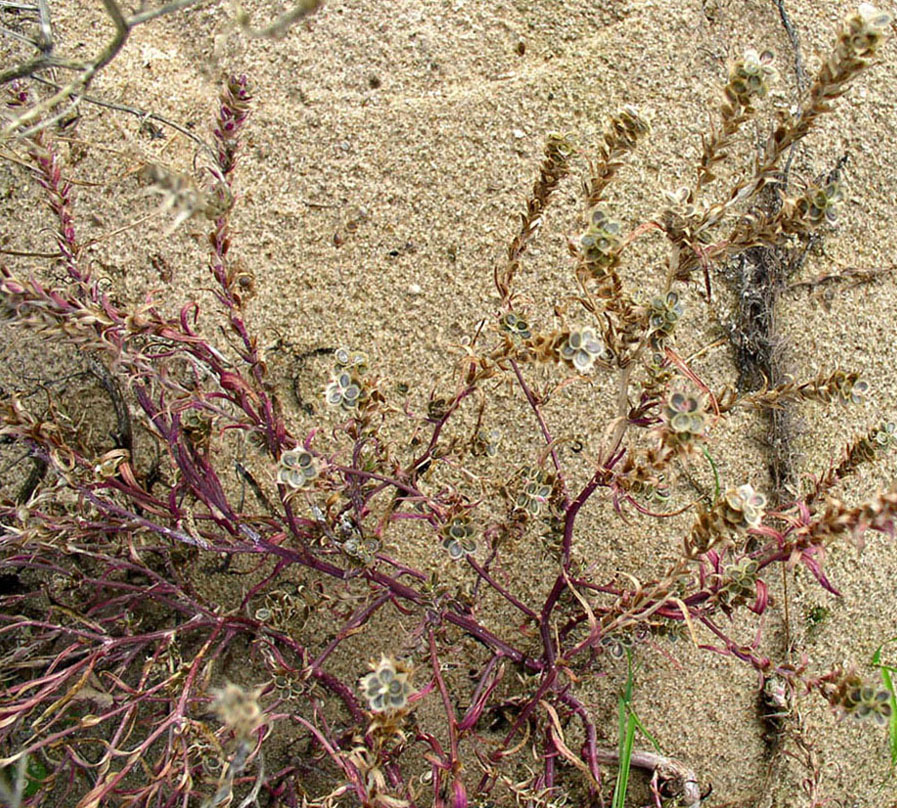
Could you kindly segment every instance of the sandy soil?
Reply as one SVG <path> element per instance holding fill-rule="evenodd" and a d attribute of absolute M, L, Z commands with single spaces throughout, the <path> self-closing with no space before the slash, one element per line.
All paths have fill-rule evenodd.
<path fill-rule="evenodd" d="M 135 31 L 123 53 L 95 80 L 91 95 L 159 113 L 205 136 L 222 75 L 233 72 L 249 75 L 256 99 L 238 172 L 234 254 L 256 277 L 251 321 L 269 353 L 271 376 L 284 392 L 297 434 L 318 421 L 300 411 L 290 389 L 318 405 L 328 363 L 295 360 L 304 351 L 347 344 L 369 352 L 387 390 L 406 384 L 414 407 L 422 407 L 432 387 L 447 388 L 460 345 L 498 305 L 492 281 L 538 167 L 546 132 L 571 132 L 583 146 L 596 140 L 608 115 L 625 103 L 649 110 L 654 132 L 613 186 L 609 204 L 630 227 L 650 219 L 663 205 L 661 192 L 690 181 L 728 60 L 749 47 L 774 50 L 781 79 L 735 156 L 742 167 L 774 116 L 798 101 L 794 51 L 772 0 L 532 0 L 399 0 L 390 3 L 332 0 L 281 41 L 247 40 L 216 7 L 171 17 Z M 708 806 L 805 806 L 800 789 L 807 770 L 769 748 L 758 715 L 758 677 L 742 664 L 682 644 L 644 648 L 634 703 L 664 752 L 684 761 L 714 790 Z M 806 404 L 792 408 L 794 465 L 800 475 L 823 471 L 848 439 L 897 414 L 896 285 L 886 276 L 870 284 L 796 289 L 782 296 L 778 326 L 784 367 L 799 380 L 836 365 L 861 372 L 874 388 L 865 407 L 848 409 Z M 887 44 L 884 57 L 793 154 L 794 182 L 826 174 L 845 153 L 846 202 L 839 222 L 810 254 L 799 280 L 855 268 L 891 267 L 897 239 L 892 223 L 895 201 L 897 42 Z M 873 677 L 869 662 L 875 647 L 897 633 L 897 559 L 891 539 L 873 534 L 862 554 L 847 545 L 831 552 L 827 567 L 844 597 L 831 598 L 800 568 L 772 584 L 777 603 L 765 620 L 761 651 L 778 658 L 808 654 L 816 671 L 847 662 Z M 150 161 L 193 172 L 196 144 L 163 126 L 159 139 L 140 131 L 138 118 L 86 105 L 67 156 L 87 234 L 98 238 L 155 211 L 157 200 L 146 197 L 138 172 Z M 196 295 L 210 313 L 201 222 L 193 220 L 167 236 L 168 218 L 158 216 L 92 246 L 91 259 L 118 295 L 137 301 L 151 289 L 172 304 Z M 822 795 L 843 808 L 896 806 L 885 730 L 836 717 L 818 698 L 799 707 L 822 770 Z M 620 570 L 644 578 L 676 556 L 677 543 L 648 520 L 617 521 L 604 501 L 586 512 L 575 551 L 607 579 Z M 581 212 L 577 181 L 565 183 L 520 277 L 520 298 L 535 324 L 551 328 L 553 305 L 574 291 L 566 245 Z M 676 346 L 683 357 L 708 348 L 692 367 L 714 388 L 738 376 L 721 327 L 733 317 L 724 281 L 716 275 L 717 308 L 708 312 L 697 285 L 683 293 L 687 312 Z M 583 480 L 612 406 L 613 392 L 598 382 L 567 389 L 552 413 L 556 432 L 583 441 L 584 452 L 566 457 Z M 735 416 L 713 449 L 723 480 L 769 487 L 763 422 L 753 415 Z M 538 431 L 519 395 L 496 386 L 485 423 L 503 433 L 502 462 L 524 462 L 538 451 Z M 808 72 L 814 73 L 850 3 L 794 0 L 787 3 Z M 1 165 L 5 247 L 47 250 L 51 238 L 34 226 L 36 194 L 19 186 L 17 168 Z M 80 54 L 95 48 L 103 31 L 93 2 L 53 3 L 58 35 Z M 625 667 L 613 663 L 585 694 L 611 747 L 616 735 L 615 695 L 625 680 Z M 662 280 L 663 243 L 649 236 L 625 269 L 627 283 L 651 293 Z M 21 390 L 21 373 L 48 378 L 46 355 L 19 343 L 7 347 L 3 385 Z M 837 492 L 852 503 L 894 482 L 897 459 L 863 469 Z M 546 585 L 534 537 L 504 571 L 522 591 Z M 408 560 L 460 577 L 424 537 L 410 537 L 400 550 Z M 334 662 L 347 668 L 384 650 L 367 636 Z M 404 630 L 398 619 L 377 629 L 381 638 Z M 261 0 L 245 4 L 260 20 L 271 12 Z M 818 605 L 831 613 L 818 627 L 809 618 Z M 750 641 L 752 623 L 741 620 L 732 630 Z"/>

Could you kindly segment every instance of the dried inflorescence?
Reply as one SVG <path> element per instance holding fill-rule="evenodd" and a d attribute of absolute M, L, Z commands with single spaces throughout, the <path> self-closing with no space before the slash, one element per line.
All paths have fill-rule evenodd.
<path fill-rule="evenodd" d="M 470 449 L 473 456 L 480 457 L 484 456 L 489 457 L 496 457 L 499 453 L 502 441 L 502 435 L 500 430 L 494 428 L 487 431 L 480 428 L 471 440 Z"/>
<path fill-rule="evenodd" d="M 338 407 L 353 412 L 366 400 L 367 391 L 362 377 L 368 368 L 368 356 L 362 351 L 354 351 L 348 348 L 339 348 L 334 354 L 334 365 L 333 376 L 324 391 L 324 400 L 332 407 Z"/>
<path fill-rule="evenodd" d="M 603 136 L 604 142 L 603 152 L 608 155 L 634 149 L 639 139 L 650 132 L 650 123 L 641 111 L 633 105 L 627 105 L 611 118 Z"/>
<path fill-rule="evenodd" d="M 647 504 L 662 507 L 666 505 L 671 499 L 671 488 L 666 474 L 662 472 L 657 472 L 644 477 L 634 473 L 631 480 L 627 482 L 624 477 L 620 480 L 631 495 L 640 496 Z"/>
<path fill-rule="evenodd" d="M 372 671 L 360 679 L 360 687 L 370 710 L 376 713 L 394 712 L 404 709 L 407 705 L 408 698 L 412 691 L 410 680 L 413 669 L 409 664 L 384 655 L 377 664 L 371 663 Z"/>
<path fill-rule="evenodd" d="M 258 701 L 262 688 L 248 689 L 229 681 L 224 687 L 214 691 L 213 696 L 212 710 L 223 724 L 232 729 L 237 739 L 248 740 L 266 722 L 266 716 Z"/>
<path fill-rule="evenodd" d="M 857 11 L 846 17 L 838 34 L 837 44 L 823 64 L 814 81 L 807 100 L 797 115 L 781 123 L 769 138 L 766 150 L 766 162 L 757 173 L 759 177 L 768 176 L 789 147 L 808 133 L 819 116 L 832 110 L 832 102 L 844 94 L 854 78 L 871 64 L 883 43 L 892 19 L 890 15 L 868 4 L 862 4 Z"/>
<path fill-rule="evenodd" d="M 733 538 L 746 531 L 760 526 L 765 512 L 766 497 L 755 491 L 749 483 L 727 489 L 723 496 L 709 509 L 699 509 L 694 523 L 684 542 L 684 553 L 687 558 L 695 559 L 722 543 L 731 543 Z"/>
<path fill-rule="evenodd" d="M 779 407 L 786 403 L 796 401 L 815 401 L 827 404 L 836 401 L 844 405 L 852 404 L 857 405 L 864 403 L 872 386 L 858 372 L 852 371 L 836 370 L 828 373 L 823 372 L 807 382 L 800 383 L 789 381 L 743 397 L 741 401 L 758 406 Z"/>
<path fill-rule="evenodd" d="M 622 165 L 622 159 L 629 152 L 634 150 L 639 140 L 650 132 L 650 125 L 647 119 L 637 107 L 628 104 L 609 120 L 602 137 L 602 143 L 597 147 L 598 159 L 589 161 L 590 177 L 584 184 L 584 193 L 587 208 L 594 208 L 601 201 L 605 189 Z"/>
<path fill-rule="evenodd" d="M 816 486 L 817 491 L 827 490 L 833 486 L 836 482 L 845 478 L 856 471 L 861 464 L 875 462 L 897 446 L 897 425 L 893 422 L 883 422 L 855 440 L 846 446 L 840 462 L 832 466 L 818 482 Z"/>
<path fill-rule="evenodd" d="M 858 506 L 851 507 L 836 499 L 830 497 L 821 513 L 817 514 L 810 526 L 809 534 L 804 538 L 805 543 L 822 544 L 837 536 L 848 536 L 861 543 L 863 533 L 869 529 L 894 535 L 897 516 L 897 487 L 888 491 L 880 493 L 872 499 Z"/>
<path fill-rule="evenodd" d="M 892 714 L 891 695 L 889 690 L 867 686 L 856 685 L 848 690 L 841 705 L 847 713 L 858 719 L 870 718 L 880 725 L 886 725 Z"/>
<path fill-rule="evenodd" d="M 369 365 L 369 357 L 365 352 L 355 350 L 345 347 L 341 347 L 334 352 L 334 362 L 337 369 L 342 370 L 350 371 L 358 375 L 362 375 L 367 372 Z"/>
<path fill-rule="evenodd" d="M 860 5 L 857 11 L 847 16 L 838 35 L 837 55 L 844 64 L 858 59 L 867 62 L 876 56 L 886 36 L 892 20 L 891 15 L 876 8 L 870 4 L 865 3 Z"/>
<path fill-rule="evenodd" d="M 336 372 L 325 389 L 325 400 L 328 405 L 340 407 L 353 413 L 365 399 L 365 392 L 363 380 L 357 375 L 345 370 Z"/>
<path fill-rule="evenodd" d="M 755 600 L 757 595 L 757 578 L 759 570 L 759 565 L 757 561 L 752 559 L 744 559 L 738 564 L 728 569 L 719 592 L 720 603 L 727 609 L 732 609 Z"/>
<path fill-rule="evenodd" d="M 569 162 L 575 151 L 575 146 L 568 136 L 558 133 L 551 133 L 547 139 L 539 177 L 534 184 L 532 194 L 527 202 L 527 210 L 521 217 L 521 227 L 509 246 L 507 263 L 503 269 L 496 268 L 495 275 L 496 285 L 504 301 L 509 299 L 511 286 L 521 264 L 521 260 L 530 243 L 542 226 L 545 210 L 559 184 L 570 172 Z"/>
<path fill-rule="evenodd" d="M 870 432 L 868 438 L 869 442 L 874 446 L 876 453 L 882 453 L 891 450 L 897 446 L 897 423 L 891 421 L 881 423 Z"/>

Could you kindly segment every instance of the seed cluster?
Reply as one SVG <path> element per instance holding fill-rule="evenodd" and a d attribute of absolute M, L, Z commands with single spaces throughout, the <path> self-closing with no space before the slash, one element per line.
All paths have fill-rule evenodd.
<path fill-rule="evenodd" d="M 320 471 L 317 460 L 310 452 L 299 447 L 291 450 L 284 451 L 281 456 L 277 473 L 277 482 L 296 490 L 304 488 L 319 475 Z"/>
<path fill-rule="evenodd" d="M 604 136 L 605 143 L 608 149 L 614 151 L 631 150 L 635 148 L 640 137 L 650 132 L 650 124 L 638 108 L 632 105 L 626 105 L 612 117 Z"/>
<path fill-rule="evenodd" d="M 508 332 L 513 336 L 522 339 L 529 339 L 532 335 L 532 330 L 530 324 L 521 316 L 513 312 L 506 312 L 500 319 L 500 325 L 502 329 Z"/>
<path fill-rule="evenodd" d="M 453 560 L 459 560 L 464 556 L 475 552 L 477 544 L 474 538 L 475 532 L 469 522 L 468 518 L 464 516 L 455 516 L 442 529 L 443 539 L 442 544 Z"/>
<path fill-rule="evenodd" d="M 704 403 L 701 398 L 678 391 L 674 391 L 668 396 L 664 410 L 664 419 L 669 431 L 669 436 L 675 443 L 688 444 L 698 439 L 703 438 L 706 426 L 706 416 Z"/>
<path fill-rule="evenodd" d="M 598 336 L 593 328 L 587 327 L 570 331 L 559 347 L 559 355 L 564 362 L 580 373 L 586 373 L 590 371 L 597 361 L 605 362 L 610 361 L 612 355 L 606 347 L 602 339 Z"/>
<path fill-rule="evenodd" d="M 744 54 L 743 58 L 735 61 L 730 70 L 728 82 L 724 89 L 725 95 L 730 102 L 739 106 L 749 108 L 753 99 L 765 97 L 768 93 L 770 84 L 777 78 L 777 72 L 772 63 L 774 58 L 770 51 L 764 51 L 761 55 L 755 49 L 747 49 Z"/>
<path fill-rule="evenodd" d="M 750 484 L 745 484 L 737 487 L 729 488 L 725 493 L 723 499 L 723 517 L 728 525 L 737 528 L 756 528 L 762 520 L 767 502 L 766 498 L 763 494 L 756 492 Z"/>
<path fill-rule="evenodd" d="M 580 238 L 580 246 L 583 257 L 593 275 L 597 277 L 603 275 L 605 269 L 614 265 L 618 260 L 616 253 L 621 243 L 622 224 L 608 215 L 601 207 L 591 209 L 589 227 Z"/>
<path fill-rule="evenodd" d="M 664 297 L 656 297 L 651 302 L 648 314 L 648 326 L 652 345 L 656 348 L 660 346 L 663 340 L 671 336 L 683 313 L 683 308 L 677 293 L 671 291 Z"/>
<path fill-rule="evenodd" d="M 756 597 L 757 585 L 758 563 L 752 559 L 745 559 L 744 561 L 728 570 L 727 578 L 721 589 L 719 594 L 721 602 L 727 607 L 732 608 L 751 601 Z"/>
<path fill-rule="evenodd" d="M 878 689 L 868 686 L 856 686 L 848 690 L 843 705 L 844 709 L 857 719 L 870 718 L 880 725 L 885 725 L 892 715 L 892 707 L 890 703 L 890 692 L 885 689 Z"/>
<path fill-rule="evenodd" d="M 837 54 L 845 60 L 869 60 L 875 57 L 886 35 L 892 19 L 890 14 L 881 11 L 869 4 L 864 3 L 860 5 L 857 11 L 846 18 L 843 27 L 838 36 Z"/>
<path fill-rule="evenodd" d="M 325 400 L 328 405 L 341 408 L 348 411 L 355 411 L 366 398 L 366 391 L 362 377 L 368 366 L 368 359 L 365 353 L 342 347 L 335 352 L 335 372 L 325 390 Z"/>
<path fill-rule="evenodd" d="M 554 477 L 544 469 L 526 466 L 519 473 L 523 480 L 523 486 L 516 500 L 516 509 L 526 512 L 530 516 L 536 518 L 543 513 L 553 490 Z"/>
<path fill-rule="evenodd" d="M 371 711 L 378 713 L 400 710 L 405 707 L 412 688 L 409 679 L 411 671 L 408 666 L 390 657 L 382 656 L 380 661 L 374 668 L 372 672 L 364 676 L 360 681 L 361 689 Z"/>
<path fill-rule="evenodd" d="M 784 231 L 790 233 L 808 233 L 824 223 L 833 224 L 837 221 L 838 208 L 843 200 L 843 192 L 839 183 L 831 181 L 823 186 L 810 185 L 802 196 L 785 203 L 780 220 Z"/>

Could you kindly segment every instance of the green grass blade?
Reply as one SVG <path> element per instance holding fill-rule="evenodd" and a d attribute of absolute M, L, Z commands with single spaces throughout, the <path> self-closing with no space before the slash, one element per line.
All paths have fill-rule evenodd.
<path fill-rule="evenodd" d="M 892 637 L 877 648 L 872 658 L 872 664 L 879 668 L 883 683 L 890 695 L 891 715 L 889 725 L 889 741 L 891 768 L 897 768 L 897 693 L 894 686 L 894 674 L 897 674 L 897 668 L 882 663 L 882 657 L 884 646 L 888 643 L 897 641 L 897 637 Z"/>
<path fill-rule="evenodd" d="M 625 700 L 620 696 L 619 707 L 621 722 L 621 730 L 619 746 L 619 767 L 612 802 L 612 808 L 625 808 L 625 800 L 628 787 L 630 768 L 636 725 L 636 721 Z"/>
<path fill-rule="evenodd" d="M 611 808 L 624 808 L 629 778 L 632 753 L 636 728 L 640 723 L 637 717 L 631 708 L 631 704 L 634 686 L 634 676 L 631 652 L 626 649 L 628 670 L 626 686 L 622 695 L 618 697 L 618 740 L 619 767 L 612 800 Z"/>
<path fill-rule="evenodd" d="M 721 488 L 720 485 L 720 479 L 717 466 L 714 460 L 706 446 L 702 446 L 702 452 L 710 464 L 714 478 L 714 491 L 713 502 L 714 504 L 719 500 Z"/>
<path fill-rule="evenodd" d="M 652 734 L 647 729 L 635 711 L 630 706 L 629 710 L 632 717 L 633 718 L 638 729 L 645 737 L 649 741 L 656 752 L 661 755 L 663 754 L 659 744 Z"/>

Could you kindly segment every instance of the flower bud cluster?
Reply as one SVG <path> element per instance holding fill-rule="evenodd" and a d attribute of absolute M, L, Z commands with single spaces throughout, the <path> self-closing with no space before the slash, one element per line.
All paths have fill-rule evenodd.
<path fill-rule="evenodd" d="M 475 552 L 477 544 L 474 538 L 475 532 L 466 516 L 460 515 L 452 518 L 448 523 L 443 526 L 442 533 L 443 537 L 442 544 L 447 551 L 452 560 L 459 560 L 464 556 Z"/>
<path fill-rule="evenodd" d="M 513 312 L 506 312 L 500 319 L 500 327 L 515 337 L 522 339 L 529 339 L 532 335 L 532 330 L 530 325 L 524 318 Z"/>
<path fill-rule="evenodd" d="M 553 490 L 554 476 L 542 468 L 527 466 L 520 470 L 519 474 L 523 481 L 522 489 L 517 497 L 515 506 L 517 510 L 523 511 L 533 518 L 540 516 L 544 511 L 550 499 Z"/>
<path fill-rule="evenodd" d="M 725 606 L 731 608 L 744 604 L 755 599 L 757 590 L 757 577 L 759 566 L 754 559 L 746 559 L 738 565 L 727 571 L 727 576 L 719 592 L 720 601 Z"/>
<path fill-rule="evenodd" d="M 837 55 L 844 60 L 870 60 L 876 55 L 884 39 L 892 19 L 890 14 L 881 11 L 869 4 L 864 3 L 859 6 L 858 10 L 846 18 L 838 36 Z"/>
<path fill-rule="evenodd" d="M 220 97 L 219 116 L 213 133 L 217 146 L 219 168 L 226 175 L 233 171 L 239 140 L 239 133 L 249 114 L 252 91 L 246 76 L 230 76 L 227 81 L 226 86 Z"/>
<path fill-rule="evenodd" d="M 617 251 L 621 244 L 622 225 L 619 221 L 612 219 L 600 207 L 594 207 L 590 214 L 590 223 L 588 229 L 581 235 L 579 243 L 581 253 L 591 272 L 594 276 L 599 277 L 603 275 L 605 270 L 616 265 L 618 261 Z"/>
<path fill-rule="evenodd" d="M 723 518 L 729 526 L 741 529 L 754 528 L 758 526 L 762 520 L 767 502 L 766 498 L 763 494 L 756 492 L 750 484 L 745 484 L 740 486 L 727 489 L 723 497 Z"/>
<path fill-rule="evenodd" d="M 325 402 L 331 406 L 338 406 L 349 411 L 354 411 L 366 399 L 366 390 L 362 377 L 368 366 L 367 356 L 362 352 L 356 352 L 344 347 L 337 350 L 335 354 L 335 367 L 333 375 L 325 390 Z"/>
<path fill-rule="evenodd" d="M 281 456 L 277 473 L 277 482 L 296 490 L 306 487 L 311 481 L 318 477 L 320 470 L 317 460 L 313 455 L 301 447 L 290 450 L 284 451 Z"/>
<path fill-rule="evenodd" d="M 631 150 L 635 148 L 640 137 L 650 132 L 650 125 L 638 108 L 632 105 L 627 105 L 612 117 L 604 134 L 604 140 L 610 151 Z"/>
<path fill-rule="evenodd" d="M 663 413 L 668 439 L 679 444 L 689 444 L 704 437 L 706 422 L 705 404 L 701 398 L 686 394 L 680 391 L 674 391 L 668 396 Z"/>
<path fill-rule="evenodd" d="M 648 312 L 648 326 L 652 344 L 655 348 L 666 338 L 671 336 L 683 313 L 683 307 L 679 300 L 678 294 L 671 291 L 664 298 L 656 297 L 651 301 Z"/>
<path fill-rule="evenodd" d="M 747 49 L 742 58 L 732 64 L 727 83 L 724 89 L 726 97 L 731 103 L 742 107 L 749 108 L 753 99 L 765 97 L 768 93 L 770 84 L 776 80 L 778 74 L 773 65 L 774 55 L 769 51 L 764 51 L 761 55 L 755 49 Z"/>
<path fill-rule="evenodd" d="M 411 666 L 384 655 L 378 664 L 372 665 L 373 671 L 360 679 L 360 688 L 371 712 L 380 713 L 400 710 L 406 707 L 408 697 L 411 692 L 411 685 L 409 679 L 412 671 Z"/>
<path fill-rule="evenodd" d="M 763 719 L 774 727 L 780 725 L 783 719 L 792 715 L 794 711 L 794 688 L 787 678 L 777 673 L 771 673 L 765 677 L 761 696 L 764 709 Z"/>
<path fill-rule="evenodd" d="M 870 718 L 882 726 L 888 722 L 892 714 L 891 696 L 888 690 L 881 688 L 876 688 L 866 684 L 859 675 L 854 672 L 847 672 L 842 674 L 835 683 L 835 687 L 825 695 L 833 706 L 839 707 L 858 720 Z"/>
<path fill-rule="evenodd" d="M 837 209 L 844 198 L 840 184 L 836 182 L 831 182 L 823 186 L 810 186 L 802 196 L 786 203 L 783 209 L 782 225 L 786 232 L 795 233 L 804 233 L 825 223 L 834 224 L 837 219 Z"/>
<path fill-rule="evenodd" d="M 590 326 L 570 331 L 560 343 L 558 354 L 562 361 L 580 373 L 587 373 L 592 369 L 596 361 L 603 362 L 609 362 L 613 355 L 606 347 L 602 338 Z"/>

